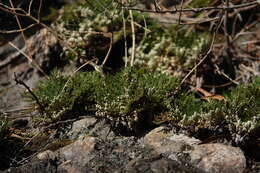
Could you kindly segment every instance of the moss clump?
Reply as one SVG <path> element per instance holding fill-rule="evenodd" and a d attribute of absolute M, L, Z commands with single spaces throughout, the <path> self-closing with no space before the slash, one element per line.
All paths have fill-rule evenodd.
<path fill-rule="evenodd" d="M 208 128 L 213 129 L 222 124 L 227 125 L 231 132 L 241 134 L 245 132 L 251 132 L 260 128 L 260 78 L 256 78 L 252 83 L 248 84 L 244 84 L 235 88 L 229 92 L 225 94 L 225 101 L 211 100 L 208 102 L 202 102 L 200 101 L 190 94 L 188 96 L 184 94 L 175 104 L 175 108 L 174 113 L 181 115 L 182 120 L 178 123 L 183 126 L 194 126 L 198 129 L 199 128 Z"/>
<path fill-rule="evenodd" d="M 163 28 L 159 25 L 154 23 L 153 25 L 147 27 L 152 30 L 157 32 L 152 32 L 145 36 L 137 46 L 136 51 L 136 55 L 135 64 L 141 66 L 147 66 L 152 69 L 169 74 L 176 76 L 180 76 L 180 72 L 193 66 L 195 62 L 199 55 L 205 51 L 210 40 L 210 35 L 205 33 L 200 34 L 186 26 L 187 27 L 182 27 L 175 25 L 168 26 Z M 131 54 L 131 48 L 128 53 Z"/>
<path fill-rule="evenodd" d="M 149 119 L 156 115 L 170 110 L 172 98 L 167 96 L 171 94 L 180 82 L 177 79 L 160 73 L 153 73 L 147 70 L 125 69 L 119 73 L 107 75 L 103 77 L 97 72 L 81 72 L 72 77 L 62 77 L 57 73 L 53 73 L 51 77 L 46 81 L 40 83 L 38 88 L 35 92 L 41 102 L 45 104 L 46 111 L 46 115 L 51 122 L 63 119 L 69 118 L 72 116 L 86 115 L 87 114 L 107 118 L 115 122 L 121 123 L 132 129 L 135 123 L 139 122 L 141 117 Z"/>
<path fill-rule="evenodd" d="M 183 91 L 176 95 L 171 94 L 179 84 L 179 80 L 163 74 L 141 69 L 126 68 L 120 72 L 113 74 L 102 76 L 96 72 L 85 72 L 79 73 L 70 78 L 59 76 L 57 72 L 48 80 L 40 84 L 36 93 L 42 103 L 45 103 L 47 117 L 53 122 L 58 120 L 86 114 L 109 119 L 116 124 L 120 124 L 132 131 L 143 125 L 139 123 L 161 124 L 160 122 L 170 121 L 183 127 L 192 126 L 196 129 L 203 128 L 213 129 L 217 126 L 224 124 L 235 133 L 250 132 L 259 128 L 260 124 L 260 99 L 260 93 L 259 84 L 260 78 L 256 78 L 252 83 L 239 86 L 225 95 L 225 100 L 220 101 L 211 99 L 208 103 L 195 97 L 195 93 L 190 93 Z"/>
<path fill-rule="evenodd" d="M 179 83 L 179 81 L 175 78 L 173 78 L 164 74 L 157 73 L 153 73 L 147 70 L 141 70 L 127 69 L 117 74 L 112 76 L 105 79 L 101 87 L 98 88 L 97 93 L 97 114 L 105 116 L 106 115 L 110 115 L 109 118 L 119 123 L 126 123 L 126 126 L 135 129 L 140 127 L 137 126 L 145 126 L 145 122 L 151 125 L 153 120 L 159 115 L 163 113 L 167 113 L 171 108 L 171 103 L 174 98 L 170 96 Z M 144 124 L 140 124 L 142 121 Z"/>
<path fill-rule="evenodd" d="M 180 75 L 180 72 L 193 66 L 200 54 L 204 52 L 207 47 L 210 40 L 210 35 L 206 33 L 199 33 L 189 26 L 181 27 L 175 25 L 167 26 L 163 26 L 152 19 L 147 15 L 142 13 L 134 12 L 133 14 L 136 25 L 135 31 L 136 39 L 136 47 L 134 64 L 138 66 L 147 66 L 151 69 L 176 75 Z M 120 40 L 124 40 L 124 36 L 123 32 L 125 28 L 127 40 L 131 40 L 131 21 L 129 16 L 129 12 L 125 9 L 124 13 L 126 28 L 123 27 L 122 9 L 117 7 L 121 6 L 116 3 L 112 3 L 108 0 L 103 2 L 101 4 L 94 2 L 71 5 L 66 6 L 61 14 L 61 17 L 56 22 L 55 27 L 60 33 L 64 35 L 64 38 L 79 55 L 84 58 L 89 59 L 96 57 L 100 60 L 99 63 L 101 63 L 108 50 L 110 39 L 105 33 L 113 32 L 113 39 L 114 43 Z M 65 57 L 75 59 L 75 55 L 70 51 L 66 49 L 65 52 Z M 128 56 L 130 57 L 132 53 L 131 42 L 128 45 Z M 130 58 L 124 57 L 125 63 L 129 64 Z M 102 51 L 106 53 L 101 54 Z"/>

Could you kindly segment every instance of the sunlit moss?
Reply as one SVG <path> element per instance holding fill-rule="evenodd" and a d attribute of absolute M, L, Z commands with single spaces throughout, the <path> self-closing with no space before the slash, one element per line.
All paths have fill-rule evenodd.
<path fill-rule="evenodd" d="M 207 102 L 198 98 L 192 93 L 187 93 L 187 91 L 183 91 L 177 94 L 173 94 L 175 89 L 179 84 L 179 80 L 170 76 L 149 70 L 127 68 L 118 73 L 102 76 L 97 72 L 87 72 L 79 73 L 70 78 L 59 76 L 55 72 L 49 80 L 41 83 L 36 91 L 35 91 L 41 102 L 46 104 L 46 116 L 52 122 L 77 116 L 84 115 L 92 115 L 109 119 L 118 123 L 122 123 L 130 129 L 134 128 L 140 123 L 140 119 L 147 118 L 151 124 L 154 120 L 164 118 L 183 127 L 192 126 L 199 128 L 208 128 L 212 129 L 221 124 L 225 124 L 230 125 L 236 128 L 235 132 L 244 131 L 249 132 L 259 127 L 260 123 L 259 114 L 260 101 L 259 78 L 255 79 L 252 83 L 242 85 L 225 94 L 225 100 L 216 100 L 212 99 Z M 164 122 L 164 120 L 159 121 Z"/>

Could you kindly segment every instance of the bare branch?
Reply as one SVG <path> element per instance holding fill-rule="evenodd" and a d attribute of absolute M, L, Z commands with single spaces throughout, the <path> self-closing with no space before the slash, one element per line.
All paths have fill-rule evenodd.
<path fill-rule="evenodd" d="M 134 21 L 133 17 L 132 10 L 129 10 L 130 17 L 131 23 L 132 37 L 132 52 L 130 66 L 132 67 L 134 63 L 135 53 L 135 32 Z"/>
<path fill-rule="evenodd" d="M 38 98 L 33 92 L 28 85 L 25 84 L 22 80 L 18 79 L 17 75 L 16 74 L 15 72 L 14 75 L 15 78 L 14 79 L 16 83 L 21 85 L 25 87 L 35 100 L 38 105 L 40 109 L 40 113 L 43 115 L 45 111 L 45 108 L 44 107 L 40 102 Z"/>
<path fill-rule="evenodd" d="M 107 61 L 109 56 L 112 49 L 113 43 L 113 31 L 110 35 L 110 42 L 109 49 L 107 53 L 101 66 L 102 68 L 104 66 Z"/>
<path fill-rule="evenodd" d="M 204 11 L 217 10 L 229 10 L 243 8 L 251 6 L 255 6 L 259 5 L 258 1 L 252 1 L 254 2 L 250 2 L 237 5 L 229 6 L 230 7 L 222 6 L 211 7 L 195 8 L 180 9 L 168 10 L 161 10 L 163 11 L 150 10 L 138 8 L 125 6 L 122 6 L 123 9 L 133 10 L 142 12 L 155 13 L 170 13 L 187 12 L 194 12 L 196 13 Z"/>
<path fill-rule="evenodd" d="M 0 33 L 3 34 L 9 34 L 14 33 L 23 32 L 35 26 L 36 25 L 38 24 L 35 23 L 33 24 L 32 24 L 24 28 L 15 30 L 10 30 L 6 31 L 4 30 L 0 30 Z"/>

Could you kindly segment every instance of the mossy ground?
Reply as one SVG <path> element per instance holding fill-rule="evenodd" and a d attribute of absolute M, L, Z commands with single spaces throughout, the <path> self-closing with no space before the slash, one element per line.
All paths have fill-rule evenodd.
<path fill-rule="evenodd" d="M 175 76 L 181 76 L 180 73 L 188 70 L 194 66 L 198 58 L 208 48 L 211 37 L 209 32 L 198 32 L 189 26 L 161 25 L 153 21 L 145 14 L 134 12 L 134 21 L 136 25 L 136 51 L 134 64 L 136 68 L 122 68 L 120 72 L 103 75 L 97 72 L 79 72 L 71 77 L 61 75 L 58 71 L 54 71 L 48 80 L 42 81 L 34 91 L 41 103 L 45 108 L 44 115 L 35 117 L 35 121 L 41 120 L 48 124 L 85 115 L 108 119 L 114 126 L 128 132 L 133 135 L 137 135 L 142 130 L 166 123 L 186 129 L 190 129 L 195 133 L 201 129 L 215 130 L 221 128 L 227 128 L 234 141 L 250 134 L 258 134 L 260 130 L 260 78 L 255 78 L 250 84 L 244 84 L 224 93 L 225 100 L 212 100 L 206 101 L 197 96 L 195 92 L 184 89 L 175 94 L 175 90 L 180 84 L 180 80 Z M 73 61 L 86 60 L 81 63 L 94 58 L 99 59 L 98 66 L 102 63 L 109 48 L 109 39 L 105 34 L 113 31 L 113 47 L 120 41 L 124 40 L 123 29 L 125 29 L 127 38 L 131 37 L 131 22 L 128 11 L 123 11 L 109 0 L 101 2 L 111 4 L 105 11 L 102 6 L 96 6 L 92 8 L 91 4 L 81 3 L 65 6 L 60 16 L 53 14 L 49 17 L 57 16 L 57 21 L 53 25 L 62 37 L 79 54 L 75 55 L 65 47 L 62 53 L 66 59 Z M 0 121 L 0 145 L 4 147 L 10 146 L 12 139 L 8 138 L 8 123 L 5 119 Z M 202 0 L 190 5 L 196 7 L 201 7 L 211 2 L 207 0 Z M 130 43 L 127 52 L 129 57 L 133 54 Z M 25 141 L 18 141 L 18 149 L 22 147 Z M 126 28 L 123 28 L 123 22 L 122 13 L 126 21 Z M 121 57 L 127 65 L 130 61 L 125 57 Z M 259 138 L 259 135 L 252 136 Z M 105 44 L 101 41 L 105 39 Z"/>
<path fill-rule="evenodd" d="M 126 68 L 120 72 L 103 76 L 96 72 L 80 72 L 72 77 L 68 77 L 60 76 L 57 72 L 52 75 L 50 79 L 40 83 L 38 88 L 35 92 L 44 105 L 46 110 L 44 119 L 53 122 L 83 115 L 89 115 L 108 119 L 116 124 L 124 125 L 128 131 L 134 131 L 144 123 L 149 126 L 157 125 L 164 122 L 168 122 L 183 127 L 187 127 L 192 126 L 196 129 L 203 128 L 213 129 L 218 126 L 225 124 L 225 126 L 232 127 L 232 133 L 242 134 L 251 132 L 259 129 L 260 123 L 259 115 L 260 113 L 260 94 L 259 83 L 260 79 L 256 78 L 252 83 L 239 86 L 224 94 L 225 100 L 216 100 L 212 99 L 208 101 L 203 100 L 196 96 L 194 92 L 189 92 L 184 90 L 176 94 L 173 93 L 179 84 L 179 79 L 167 75 L 142 69 Z"/>
<path fill-rule="evenodd" d="M 177 94 L 173 94 L 180 81 L 178 77 L 183 76 L 183 72 L 193 67 L 200 56 L 208 49 L 211 38 L 210 32 L 200 32 L 189 26 L 165 25 L 159 24 L 143 13 L 134 12 L 136 46 L 134 64 L 135 68 L 122 68 L 120 72 L 103 76 L 96 72 L 80 72 L 71 77 L 65 77 L 56 72 L 52 74 L 49 80 L 40 83 L 35 92 L 45 108 L 44 121 L 54 122 L 83 115 L 89 115 L 106 118 L 119 125 L 131 131 L 135 131 L 141 123 L 146 123 L 153 126 L 167 121 L 182 127 L 192 126 L 196 129 L 203 128 L 213 129 L 222 124 L 232 128 L 233 133 L 249 132 L 259 128 L 259 78 L 255 79 L 251 84 L 245 84 L 223 94 L 225 99 L 220 101 L 212 99 L 208 101 L 201 100 L 194 92 L 183 90 Z M 105 34 L 113 32 L 113 43 L 112 47 L 116 47 L 118 41 L 124 40 L 123 30 L 128 38 L 132 36 L 131 19 L 129 12 L 121 9 L 119 4 L 108 0 L 98 4 L 93 2 L 87 3 L 78 3 L 64 7 L 54 25 L 57 30 L 78 54 L 77 56 L 65 47 L 64 54 L 67 59 L 83 63 L 94 58 L 98 59 L 97 65 L 101 64 L 109 48 L 109 39 Z M 191 3 L 191 7 L 201 7 L 210 3 L 210 0 L 199 0 Z M 127 49 L 128 57 L 115 57 L 123 59 L 125 64 L 129 65 L 129 58 L 133 52 L 131 43 Z M 120 49 L 115 51 L 125 51 Z M 123 15 L 125 22 L 124 28 Z"/>

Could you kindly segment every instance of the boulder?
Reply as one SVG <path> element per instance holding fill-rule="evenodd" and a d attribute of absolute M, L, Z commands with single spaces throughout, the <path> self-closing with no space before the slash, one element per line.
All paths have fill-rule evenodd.
<path fill-rule="evenodd" d="M 241 173 L 245 171 L 246 165 L 246 159 L 243 153 L 240 148 L 230 146 L 216 143 L 217 144 L 205 144 L 196 146 L 194 150 L 190 153 L 191 158 L 191 162 L 199 168 L 211 173 Z"/>

